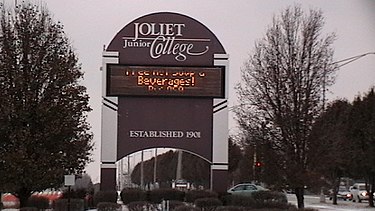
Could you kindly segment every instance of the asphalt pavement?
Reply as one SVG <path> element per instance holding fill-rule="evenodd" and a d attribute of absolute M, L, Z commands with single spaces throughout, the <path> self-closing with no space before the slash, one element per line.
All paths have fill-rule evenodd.
<path fill-rule="evenodd" d="M 331 199 L 330 201 L 327 197 L 323 197 L 325 202 L 321 202 L 321 198 L 320 196 L 312 195 L 305 195 L 304 197 L 305 207 L 308 208 L 312 208 L 317 209 L 320 211 L 371 211 L 369 210 L 375 211 L 375 208 L 372 208 L 368 206 L 368 202 L 364 201 L 360 203 L 355 203 L 351 201 L 337 200 L 338 205 L 333 205 Z M 287 195 L 289 203 L 296 205 L 297 205 L 296 195 L 292 194 Z"/>

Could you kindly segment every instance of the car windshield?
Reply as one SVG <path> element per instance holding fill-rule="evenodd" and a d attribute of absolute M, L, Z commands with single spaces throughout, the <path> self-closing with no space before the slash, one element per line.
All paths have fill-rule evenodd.
<path fill-rule="evenodd" d="M 236 191 L 244 190 L 245 186 L 244 185 L 240 185 L 235 187 L 234 186 L 233 190 Z"/>
<path fill-rule="evenodd" d="M 339 191 L 343 192 L 348 190 L 347 189 L 346 187 L 345 187 L 339 187 Z"/>
<path fill-rule="evenodd" d="M 360 187 L 359 185 L 359 190 L 366 190 L 366 189 L 365 185 L 361 185 Z"/>
<path fill-rule="evenodd" d="M 245 188 L 245 190 L 257 190 L 257 188 L 255 186 L 251 185 L 247 185 Z"/>

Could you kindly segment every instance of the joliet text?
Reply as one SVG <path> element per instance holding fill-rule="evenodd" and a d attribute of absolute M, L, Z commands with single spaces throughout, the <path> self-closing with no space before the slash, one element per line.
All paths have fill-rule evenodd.
<path fill-rule="evenodd" d="M 190 56 L 199 56 L 204 54 L 208 52 L 209 46 L 205 45 L 204 47 L 198 47 L 194 43 L 201 42 L 210 42 L 210 39 L 204 38 L 184 38 L 183 33 L 185 29 L 185 24 L 181 23 L 134 23 L 134 36 L 127 36 L 123 37 L 124 41 L 123 48 L 149 48 L 149 53 L 151 58 L 157 59 L 165 55 L 173 55 L 176 61 L 184 61 Z"/>

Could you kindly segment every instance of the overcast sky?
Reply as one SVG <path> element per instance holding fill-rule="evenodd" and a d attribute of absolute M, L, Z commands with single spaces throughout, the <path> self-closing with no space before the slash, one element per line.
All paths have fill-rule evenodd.
<path fill-rule="evenodd" d="M 117 32 L 133 20 L 150 13 L 161 12 L 174 12 L 184 14 L 197 20 L 210 29 L 221 42 L 230 57 L 229 106 L 236 105 L 236 95 L 233 88 L 240 80 L 240 71 L 244 62 L 252 51 L 255 42 L 263 37 L 268 26 L 271 22 L 274 15 L 279 13 L 289 5 L 300 4 L 305 11 L 312 9 L 321 9 L 325 17 L 324 33 L 336 32 L 337 38 L 334 44 L 336 61 L 370 52 L 375 52 L 375 0 L 246 0 L 169 0 L 45 0 L 47 7 L 52 14 L 55 21 L 61 22 L 79 57 L 85 76 L 83 83 L 87 87 L 93 112 L 89 113 L 89 119 L 94 135 L 95 149 L 93 157 L 95 161 L 86 168 L 95 183 L 99 181 L 100 161 L 101 111 L 101 75 L 100 68 L 102 60 L 101 56 L 103 45 L 108 45 Z M 335 85 L 331 87 L 330 99 L 346 98 L 351 101 L 357 95 L 368 91 L 370 87 L 375 86 L 375 53 L 362 58 L 341 68 L 338 73 Z M 234 131 L 235 124 L 230 115 L 230 131 Z M 5 0 L 9 7 L 14 5 L 14 0 Z"/>

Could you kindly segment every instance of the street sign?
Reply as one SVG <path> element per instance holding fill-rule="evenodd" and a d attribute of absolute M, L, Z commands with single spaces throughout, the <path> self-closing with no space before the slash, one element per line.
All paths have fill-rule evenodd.
<path fill-rule="evenodd" d="M 74 186 L 75 184 L 75 175 L 64 175 L 64 182 L 65 186 Z"/>

